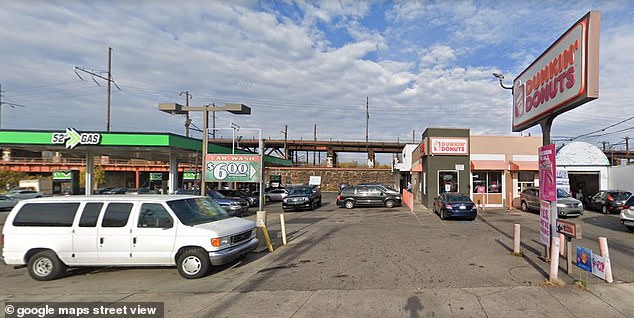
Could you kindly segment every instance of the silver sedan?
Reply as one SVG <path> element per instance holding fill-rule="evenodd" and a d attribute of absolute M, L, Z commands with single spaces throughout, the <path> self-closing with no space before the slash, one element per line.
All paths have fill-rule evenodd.
<path fill-rule="evenodd" d="M 17 203 L 17 200 L 14 199 L 5 195 L 0 195 L 0 210 L 9 210 L 13 208 Z"/>

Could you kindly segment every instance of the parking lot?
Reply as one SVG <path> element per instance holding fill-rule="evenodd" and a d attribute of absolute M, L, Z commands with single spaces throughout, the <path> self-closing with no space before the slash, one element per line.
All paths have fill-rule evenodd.
<path fill-rule="evenodd" d="M 562 311 L 566 317 L 584 313 L 588 306 L 616 317 L 631 317 L 634 310 L 632 303 L 622 295 L 621 287 L 630 291 L 634 277 L 632 235 L 618 221 L 618 216 L 589 212 L 574 221 L 583 221 L 584 239 L 573 242 L 598 251 L 597 236 L 608 237 L 613 271 L 619 290 L 605 289 L 607 284 L 576 269 L 571 277 L 565 274 L 565 262 L 561 262 L 560 278 L 570 285 L 578 278 L 590 283 L 590 290 L 599 291 L 610 300 L 573 288 L 553 291 L 539 287 L 548 277 L 549 264 L 537 259 L 543 248 L 539 243 L 539 215 L 516 210 L 490 209 L 480 211 L 476 221 L 443 220 L 418 204 L 413 214 L 406 207 L 341 209 L 335 205 L 335 193 L 324 193 L 323 206 L 313 211 L 285 212 L 289 245 L 281 246 L 279 215 L 282 211 L 280 202 L 266 205 L 269 229 L 277 251 L 252 253 L 243 259 L 213 271 L 206 277 L 196 280 L 186 280 L 180 277 L 175 268 L 90 268 L 73 270 L 64 278 L 48 282 L 38 282 L 31 279 L 25 270 L 0 265 L 1 301 L 131 301 L 165 301 L 166 316 L 234 316 L 293 317 L 343 316 L 410 316 L 414 312 L 441 316 L 452 315 L 502 317 L 514 312 L 547 315 Z M 524 257 L 511 256 L 514 223 L 521 223 Z M 584 304 L 571 309 L 566 306 L 566 299 L 580 302 L 573 297 L 583 297 Z M 552 303 L 541 304 L 544 297 L 553 298 Z M 254 214 L 245 217 L 255 220 Z M 7 212 L 1 212 L 2 221 Z M 507 302 L 501 308 L 499 302 Z"/>

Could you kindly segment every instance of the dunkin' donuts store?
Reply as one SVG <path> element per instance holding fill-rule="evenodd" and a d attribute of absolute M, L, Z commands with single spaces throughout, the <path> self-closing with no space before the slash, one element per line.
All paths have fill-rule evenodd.
<path fill-rule="evenodd" d="M 524 188 L 538 185 L 538 149 L 542 143 L 542 136 L 472 136 L 469 129 L 429 128 L 423 134 L 423 141 L 412 151 L 412 190 L 417 201 L 430 208 L 433 204 L 434 198 L 445 192 L 453 192 L 467 194 L 480 206 L 493 207 L 505 207 L 518 202 L 520 193 Z"/>

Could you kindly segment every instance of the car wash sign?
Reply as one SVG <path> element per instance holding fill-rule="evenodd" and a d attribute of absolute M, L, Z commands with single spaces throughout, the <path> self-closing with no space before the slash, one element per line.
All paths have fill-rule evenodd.
<path fill-rule="evenodd" d="M 259 176 L 260 156 L 256 155 L 243 155 L 207 154 L 205 162 L 205 182 L 259 182 Z"/>
<path fill-rule="evenodd" d="M 73 149 L 79 145 L 96 145 L 100 144 L 101 140 L 101 134 L 97 133 L 81 133 L 77 132 L 74 128 L 66 128 L 66 133 L 53 133 L 51 136 L 51 144 L 63 144 L 68 149 Z"/>
<path fill-rule="evenodd" d="M 563 113 L 598 97 L 599 90 L 598 86 L 600 11 L 591 11 L 575 24 L 514 80 L 513 91 L 513 131 L 517 132 L 531 127 L 543 119 Z"/>

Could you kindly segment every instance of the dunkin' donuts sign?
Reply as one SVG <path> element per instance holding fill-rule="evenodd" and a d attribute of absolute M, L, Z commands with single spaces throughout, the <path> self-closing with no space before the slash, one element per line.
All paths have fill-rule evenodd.
<path fill-rule="evenodd" d="M 465 138 L 433 138 L 432 136 L 430 144 L 431 144 L 430 151 L 431 155 L 468 155 L 468 140 Z"/>
<path fill-rule="evenodd" d="M 574 108 L 598 97 L 598 72 L 600 11 L 591 11 L 574 25 L 514 80 L 513 91 L 513 131 L 517 132 L 531 127 L 548 116 L 554 116 Z"/>

